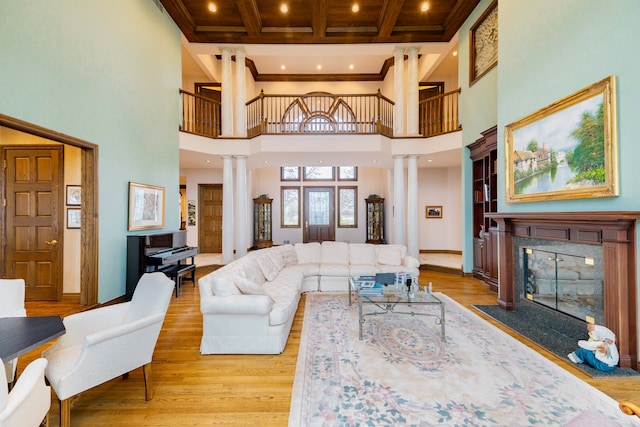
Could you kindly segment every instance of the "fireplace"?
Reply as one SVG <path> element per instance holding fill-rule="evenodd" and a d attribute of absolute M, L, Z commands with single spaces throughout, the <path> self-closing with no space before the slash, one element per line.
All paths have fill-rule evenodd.
<path fill-rule="evenodd" d="M 583 320 L 593 320 L 610 328 L 617 334 L 621 367 L 637 369 L 637 305 L 635 223 L 640 216 L 640 212 L 601 212 L 545 213 L 495 213 L 486 215 L 496 221 L 498 227 L 490 232 L 496 233 L 499 246 L 499 290 L 498 305 L 505 310 L 516 310 L 520 304 L 539 304 Z M 524 266 L 532 261 L 534 271 Z"/>
<path fill-rule="evenodd" d="M 517 258 L 514 279 L 515 296 L 519 296 L 522 301 L 588 322 L 600 324 L 604 324 L 604 283 L 602 247 L 594 245 L 572 244 L 546 240 L 517 237 L 514 240 L 514 253 Z"/>

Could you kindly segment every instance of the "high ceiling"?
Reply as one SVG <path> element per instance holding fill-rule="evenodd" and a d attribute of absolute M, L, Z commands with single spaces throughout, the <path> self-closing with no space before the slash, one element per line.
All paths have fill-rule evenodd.
<path fill-rule="evenodd" d="M 382 81 L 393 60 L 395 46 L 417 46 L 425 68 L 421 68 L 420 82 L 436 70 L 441 74 L 457 74 L 457 68 L 457 31 L 478 4 L 480 0 L 427 0 L 428 9 L 425 13 L 421 11 L 423 0 L 166 0 L 154 0 L 161 4 L 183 33 L 183 74 L 191 76 L 206 74 L 206 78 L 196 77 L 196 81 L 216 81 L 215 63 L 221 52 L 221 46 L 243 46 L 248 67 L 255 81 Z M 251 156 L 250 168 L 263 167 L 269 162 L 274 165 L 295 161 L 312 164 L 327 153 L 294 153 Z M 391 160 L 378 152 L 364 153 L 341 153 L 326 160 L 335 163 L 339 156 L 340 164 L 369 165 L 375 161 L 381 167 L 392 167 Z M 419 161 L 419 167 L 449 167 L 460 163 L 460 149 L 423 155 Z M 182 168 L 221 167 L 220 157 L 181 150 L 180 161 Z M 288 12 L 283 14 L 280 9 L 282 4 L 287 4 Z M 360 8 L 356 13 L 351 10 L 356 2 Z M 216 12 L 209 11 L 210 4 L 215 4 Z"/>
<path fill-rule="evenodd" d="M 397 43 L 448 42 L 480 1 L 478 0 L 278 0 L 159 0 L 181 30 L 189 42 L 196 43 L 281 44 L 328 44 Z M 282 5 L 286 5 L 287 12 L 281 11 Z M 354 5 L 358 5 L 358 11 L 352 11 Z M 429 8 L 422 12 L 423 3 Z M 214 5 L 215 11 L 210 11 L 210 5 Z"/>

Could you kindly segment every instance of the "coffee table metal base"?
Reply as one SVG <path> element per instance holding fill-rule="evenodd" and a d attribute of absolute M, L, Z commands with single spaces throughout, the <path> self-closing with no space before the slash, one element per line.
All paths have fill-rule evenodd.
<path fill-rule="evenodd" d="M 410 300 L 406 297 L 398 296 L 394 294 L 382 296 L 365 296 L 357 294 L 359 317 L 359 339 L 363 340 L 363 325 L 365 322 L 365 317 L 370 316 L 386 315 L 388 313 L 393 313 L 414 316 L 425 316 L 435 318 L 435 324 L 441 326 L 441 341 L 445 343 L 445 318 L 444 303 L 439 299 L 432 295 L 422 295 L 416 299 Z M 429 313 L 421 311 L 416 311 L 414 307 L 433 306 L 439 308 L 438 313 Z M 363 306 L 375 306 L 379 311 L 363 312 Z M 351 294 L 349 298 L 351 303 Z"/>

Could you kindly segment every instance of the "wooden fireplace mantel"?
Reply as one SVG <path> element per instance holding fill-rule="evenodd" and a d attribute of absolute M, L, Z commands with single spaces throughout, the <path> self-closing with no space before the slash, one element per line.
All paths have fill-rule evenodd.
<path fill-rule="evenodd" d="M 499 290 L 498 305 L 505 310 L 512 310 L 516 309 L 515 280 L 514 273 L 516 260 L 514 252 L 514 237 L 524 237 L 584 244 L 599 245 L 603 247 L 604 274 L 605 324 L 617 334 L 620 357 L 620 366 L 637 369 L 637 298 L 635 221 L 640 218 L 640 212 L 617 212 L 537 212 L 515 213 L 493 213 L 485 215 L 495 220 L 498 226 L 499 256 Z"/>

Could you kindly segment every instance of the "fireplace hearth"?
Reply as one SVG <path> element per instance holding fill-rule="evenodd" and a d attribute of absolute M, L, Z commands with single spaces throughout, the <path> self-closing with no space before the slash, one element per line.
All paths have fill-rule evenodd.
<path fill-rule="evenodd" d="M 568 316 L 590 321 L 589 315 L 596 322 L 607 326 L 617 334 L 620 357 L 620 366 L 637 370 L 637 300 L 635 224 L 640 212 L 591 212 L 529 213 L 494 213 L 486 215 L 497 222 L 497 228 L 489 231 L 496 233 L 499 246 L 499 289 L 498 306 L 505 310 L 516 310 L 520 304 L 545 306 L 564 313 Z M 525 277 L 524 261 L 530 257 L 535 259 L 534 272 L 528 270 Z M 562 258 L 564 265 L 541 265 L 543 260 L 554 262 Z"/>

